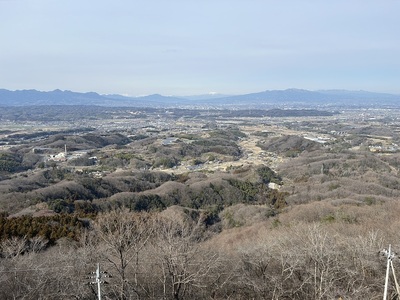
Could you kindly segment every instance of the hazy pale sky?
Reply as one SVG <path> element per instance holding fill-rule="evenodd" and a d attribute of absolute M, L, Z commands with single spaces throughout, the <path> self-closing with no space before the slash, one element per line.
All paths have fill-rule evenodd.
<path fill-rule="evenodd" d="M 0 0 L 0 88 L 11 89 L 35 89 L 47 91 L 57 89 L 85 92 L 113 93 L 126 94 L 131 96 L 158 93 L 166 95 L 189 95 L 216 92 L 228 94 L 239 94 L 274 89 L 301 88 L 313 90 L 322 89 L 348 89 L 400 93 L 400 1 L 396 0 L 220 0 L 58 0 Z"/>

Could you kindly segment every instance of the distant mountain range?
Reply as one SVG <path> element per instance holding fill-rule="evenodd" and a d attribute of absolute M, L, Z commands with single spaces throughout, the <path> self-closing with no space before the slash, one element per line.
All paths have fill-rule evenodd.
<path fill-rule="evenodd" d="M 82 93 L 57 90 L 46 92 L 34 90 L 20 90 L 12 91 L 4 89 L 0 89 L 0 106 L 26 106 L 49 105 L 90 105 L 116 107 L 190 107 L 194 106 L 199 107 L 211 106 L 216 107 L 246 107 L 250 108 L 280 106 L 359 106 L 400 106 L 400 95 L 362 91 L 332 90 L 311 91 L 299 89 L 271 90 L 255 93 L 231 96 L 214 94 L 182 97 L 169 96 L 165 96 L 157 94 L 138 97 L 127 97 L 120 95 L 102 95 L 94 92 Z"/>

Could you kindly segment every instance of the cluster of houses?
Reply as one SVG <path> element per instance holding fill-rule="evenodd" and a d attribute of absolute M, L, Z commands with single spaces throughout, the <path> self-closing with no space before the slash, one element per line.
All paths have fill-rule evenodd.
<path fill-rule="evenodd" d="M 67 152 L 67 147 L 65 144 L 64 149 L 65 150 L 56 154 L 49 154 L 45 156 L 45 160 L 48 161 L 61 162 L 65 162 L 72 159 L 76 159 L 84 156 L 88 154 L 88 150 L 75 151 L 71 152 Z M 49 152 L 53 149 L 47 148 L 35 148 L 31 150 L 35 153 L 44 153 Z M 97 161 L 97 156 L 93 156 L 88 158 L 91 160 Z"/>

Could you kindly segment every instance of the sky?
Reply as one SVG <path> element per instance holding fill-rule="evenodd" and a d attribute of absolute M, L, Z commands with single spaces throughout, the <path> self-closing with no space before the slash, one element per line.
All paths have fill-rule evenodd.
<path fill-rule="evenodd" d="M 313 90 L 326 89 L 362 90 L 400 94 L 400 0 L 182 0 L 0 0 L 0 88 L 12 90 L 23 89 L 35 89 L 45 91 L 57 89 L 84 92 L 92 91 L 104 94 L 119 94 L 135 96 L 159 93 L 165 95 L 194 95 L 211 93 L 240 94 L 278 89 L 297 88 Z"/>

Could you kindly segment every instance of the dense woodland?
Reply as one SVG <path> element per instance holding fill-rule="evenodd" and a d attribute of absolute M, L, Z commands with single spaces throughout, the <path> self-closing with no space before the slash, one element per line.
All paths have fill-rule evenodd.
<path fill-rule="evenodd" d="M 397 134 L 369 126 L 358 128 L 324 145 L 291 133 L 284 135 L 269 131 L 246 133 L 238 127 L 232 126 L 222 129 L 206 126 L 202 134 L 177 132 L 173 135 L 150 129 L 146 133 L 124 132 L 97 132 L 90 129 L 43 132 L 39 134 L 5 132 L 3 142 L 25 141 L 0 152 L 0 299 L 95 299 L 97 291 L 87 274 L 96 270 L 96 265 L 113 276 L 101 287 L 105 299 L 382 299 L 386 260 L 377 253 L 390 243 L 395 251 L 400 249 L 399 223 L 400 203 L 399 152 L 373 153 L 368 147 L 376 142 L 371 136 L 390 135 L 397 142 Z M 266 163 L 233 164 L 247 155 L 239 144 L 251 135 L 258 138 L 257 147 L 283 160 L 274 168 Z M 65 144 L 70 151 L 87 151 L 81 156 L 61 162 L 43 159 L 51 153 L 62 152 Z M 205 170 L 202 166 L 229 165 L 225 169 Z M 312 125 L 296 122 L 289 127 Z M 397 257 L 393 262 L 395 270 L 400 267 Z M 185 172 L 176 171 L 183 165 L 187 167 Z M 394 287 L 391 282 L 390 293 L 395 296 Z"/>

